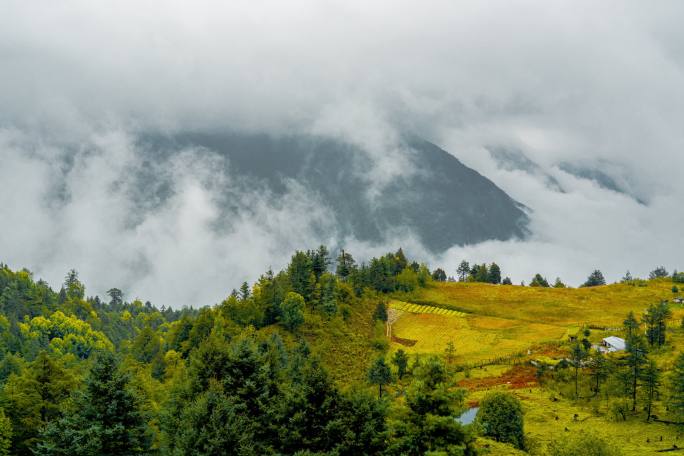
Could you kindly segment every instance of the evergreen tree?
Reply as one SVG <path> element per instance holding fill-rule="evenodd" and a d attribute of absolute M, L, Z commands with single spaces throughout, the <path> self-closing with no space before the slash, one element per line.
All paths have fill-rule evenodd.
<path fill-rule="evenodd" d="M 116 288 L 112 288 L 107 291 L 107 295 L 111 296 L 110 297 L 110 305 L 115 308 L 117 308 L 123 304 L 123 293 L 120 289 Z"/>
<path fill-rule="evenodd" d="M 448 376 L 443 362 L 434 356 L 422 361 L 417 359 L 413 369 L 413 380 L 406 393 L 407 412 L 396 417 L 392 427 L 392 436 L 389 454 L 417 456 L 428 454 L 461 454 L 467 456 L 476 454 L 472 446 L 472 438 L 462 427 L 456 419 L 462 410 L 464 394 L 463 390 L 455 390 L 447 382 Z"/>
<path fill-rule="evenodd" d="M 594 270 L 589 276 L 586 282 L 581 287 L 591 287 L 605 285 L 606 282 L 602 273 L 600 270 Z"/>
<path fill-rule="evenodd" d="M 500 284 L 501 282 L 501 270 L 499 266 L 495 263 L 492 263 L 489 268 L 488 275 L 488 282 L 494 284 Z"/>
<path fill-rule="evenodd" d="M 624 283 L 628 283 L 633 281 L 634 280 L 629 270 L 628 270 L 625 275 L 625 276 L 622 277 L 621 282 Z"/>
<path fill-rule="evenodd" d="M 637 392 L 644 367 L 647 362 L 647 352 L 646 345 L 642 337 L 636 335 L 627 339 L 626 346 L 626 351 L 627 355 L 625 359 L 627 370 L 626 378 L 628 391 L 629 389 L 632 400 L 632 411 L 636 411 L 637 396 Z"/>
<path fill-rule="evenodd" d="M 433 271 L 432 275 L 432 279 L 435 281 L 440 282 L 445 282 L 447 279 L 446 273 L 443 269 L 439 268 L 438 268 Z"/>
<path fill-rule="evenodd" d="M 385 302 L 383 301 L 378 302 L 378 303 L 374 312 L 374 318 L 375 320 L 379 320 L 385 322 L 388 320 L 388 314 Z"/>
<path fill-rule="evenodd" d="M 325 273 L 321 276 L 321 309 L 326 316 L 331 317 L 337 315 L 337 293 L 336 280 L 333 274 Z"/>
<path fill-rule="evenodd" d="M 579 372 L 585 359 L 587 358 L 587 351 L 584 345 L 580 341 L 576 341 L 571 348 L 570 353 L 570 358 L 574 371 L 575 396 L 575 400 L 579 398 L 579 386 L 578 382 L 579 378 Z"/>
<path fill-rule="evenodd" d="M 650 421 L 652 414 L 652 406 L 659 392 L 660 382 L 660 372 L 654 360 L 649 360 L 645 366 L 642 375 L 643 388 L 646 390 L 644 395 L 646 402 L 645 408 L 646 412 L 646 421 Z"/>
<path fill-rule="evenodd" d="M 146 424 L 141 414 L 137 398 L 129 388 L 129 377 L 120 371 L 116 358 L 109 352 L 101 352 L 91 370 L 86 383 L 86 389 L 78 399 L 74 411 L 47 426 L 43 433 L 43 442 L 39 445 L 37 454 L 46 455 L 120 455 L 146 454 L 151 446 L 146 431 Z"/>
<path fill-rule="evenodd" d="M 64 406 L 72 391 L 76 386 L 76 380 L 72 374 L 52 359 L 45 351 L 41 351 L 33 362 L 29 365 L 18 375 L 10 377 L 4 389 L 4 395 L 6 399 L 8 417 L 13 421 L 13 428 L 14 442 L 13 453 L 19 455 L 30 455 L 38 440 L 40 430 L 59 417 L 60 409 Z"/>
<path fill-rule="evenodd" d="M 239 296 L 242 301 L 246 301 L 250 296 L 250 288 L 247 282 L 243 282 L 240 288 L 240 294 Z"/>
<path fill-rule="evenodd" d="M 560 277 L 557 277 L 554 283 L 553 287 L 556 288 L 566 288 L 566 285 L 561 281 Z"/>
<path fill-rule="evenodd" d="M 460 282 L 465 282 L 467 278 L 470 273 L 470 266 L 468 262 L 464 260 L 459 264 L 459 266 L 457 269 L 457 275 L 458 277 Z"/>
<path fill-rule="evenodd" d="M 675 416 L 680 422 L 684 422 L 684 351 L 678 355 L 671 373 L 669 388 L 669 408 Z"/>
<path fill-rule="evenodd" d="M 310 256 L 305 253 L 306 252 L 297 251 L 293 256 L 288 267 L 288 275 L 290 279 L 292 290 L 304 298 L 305 302 L 310 302 L 314 289 L 316 281 Z"/>
<path fill-rule="evenodd" d="M 533 278 L 529 285 L 531 287 L 544 287 L 546 288 L 551 287 L 550 286 L 546 278 L 544 278 L 541 274 L 537 273 Z"/>
<path fill-rule="evenodd" d="M 630 311 L 626 319 L 623 321 L 623 325 L 627 333 L 627 340 L 636 335 L 639 328 L 639 323 L 636 319 L 633 311 Z"/>
<path fill-rule="evenodd" d="M 356 268 L 355 262 L 352 256 L 348 253 L 341 249 L 341 252 L 337 259 L 336 274 L 344 281 L 346 281 L 354 271 Z"/>
<path fill-rule="evenodd" d="M 610 366 L 607 359 L 600 350 L 595 350 L 589 360 L 588 365 L 592 382 L 592 388 L 596 397 L 600 392 L 601 382 L 608 378 L 610 371 Z"/>
<path fill-rule="evenodd" d="M 392 380 L 392 376 L 391 371 L 389 367 L 386 363 L 384 357 L 378 357 L 375 361 L 370 368 L 368 372 L 368 380 L 370 384 L 378 385 L 379 389 L 379 397 L 382 397 L 383 390 L 383 386 L 389 384 Z"/>
<path fill-rule="evenodd" d="M 311 258 L 311 267 L 315 277 L 316 281 L 318 281 L 322 275 L 328 271 L 328 268 L 331 263 L 328 250 L 326 246 L 322 245 L 314 252 L 311 252 L 310 256 Z"/>
<path fill-rule="evenodd" d="M 503 285 L 512 285 L 512 279 L 511 281 L 510 277 L 505 277 L 502 282 Z"/>
<path fill-rule="evenodd" d="M 2 408 L 0 408 L 0 456 L 9 456 L 12 440 L 12 427 L 10 419 L 6 417 Z"/>
<path fill-rule="evenodd" d="M 643 316 L 642 319 L 646 326 L 646 336 L 650 346 L 657 346 L 659 347 L 665 344 L 667 319 L 669 319 L 672 314 L 666 301 L 662 301 L 658 304 L 651 304 Z"/>
<path fill-rule="evenodd" d="M 406 373 L 407 368 L 408 364 L 408 356 L 402 349 L 398 349 L 394 354 L 392 358 L 392 362 L 397 368 L 397 374 L 400 381 Z"/>
<path fill-rule="evenodd" d="M 667 271 L 663 266 L 659 266 L 649 273 L 649 279 L 665 278 L 669 276 L 668 272 Z"/>
<path fill-rule="evenodd" d="M 304 323 L 304 298 L 296 292 L 288 292 L 282 304 L 282 322 L 285 327 L 291 331 L 296 330 L 300 325 Z"/>

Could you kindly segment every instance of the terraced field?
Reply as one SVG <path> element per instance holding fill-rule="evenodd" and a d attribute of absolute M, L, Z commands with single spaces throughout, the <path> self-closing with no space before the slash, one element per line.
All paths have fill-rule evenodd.
<path fill-rule="evenodd" d="M 418 314 L 433 314 L 454 317 L 462 317 L 466 316 L 466 313 L 458 311 L 426 305 L 422 305 L 396 300 L 392 300 L 389 304 L 390 308 L 406 312 Z"/>

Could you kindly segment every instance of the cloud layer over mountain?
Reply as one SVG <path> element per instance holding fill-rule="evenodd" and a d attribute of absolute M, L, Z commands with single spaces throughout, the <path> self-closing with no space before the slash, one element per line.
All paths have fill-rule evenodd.
<path fill-rule="evenodd" d="M 380 185 L 413 170 L 398 138 L 407 131 L 431 140 L 495 182 L 514 198 L 532 209 L 532 238 L 524 242 L 492 242 L 451 250 L 435 259 L 408 232 L 384 246 L 360 246 L 354 238 L 345 241 L 357 251 L 374 253 L 403 244 L 412 254 L 453 269 L 460 259 L 496 261 L 518 281 L 528 280 L 535 271 L 576 284 L 597 266 L 613 281 L 627 269 L 642 275 L 658 264 L 682 268 L 684 212 L 678 202 L 684 194 L 684 34 L 682 2 L 381 2 L 192 2 L 170 1 L 98 3 L 85 1 L 31 2 L 8 0 L 0 4 L 0 259 L 14 267 L 27 266 L 57 286 L 68 268 L 76 267 L 94 294 L 115 286 L 159 304 L 211 304 L 244 279 L 251 279 L 269 266 L 282 267 L 291 249 L 334 240 L 336 232 L 327 209 L 292 183 L 285 196 L 275 198 L 263 192 L 246 193 L 228 176 L 213 172 L 220 157 L 205 150 L 188 150 L 174 161 L 149 170 L 136 149 L 135 136 L 148 131 L 210 130 L 226 129 L 326 135 L 360 145 L 374 160 L 368 177 Z M 174 196 L 164 203 L 132 191 L 131 181 L 138 170 L 167 174 Z M 535 172 L 500 166 L 489 152 L 492 148 L 519 150 L 534 166 Z M 622 194 L 567 172 L 568 167 L 599 171 L 619 183 Z M 241 211 L 228 230 L 217 218 L 218 199 L 230 197 Z M 548 185 L 550 175 L 562 190 Z"/>

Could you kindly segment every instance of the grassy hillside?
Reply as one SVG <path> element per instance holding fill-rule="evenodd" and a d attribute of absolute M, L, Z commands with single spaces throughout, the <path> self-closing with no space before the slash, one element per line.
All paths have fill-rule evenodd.
<path fill-rule="evenodd" d="M 492 285 L 480 283 L 437 283 L 409 294 L 398 295 L 390 304 L 393 322 L 390 351 L 403 350 L 411 355 L 444 354 L 447 343 L 452 342 L 455 348 L 454 365 L 458 384 L 468 390 L 468 402 L 474 406 L 487 394 L 496 390 L 509 390 L 522 401 L 525 413 L 526 434 L 533 454 L 543 453 L 551 440 L 566 435 L 590 432 L 612 442 L 626 455 L 654 454 L 659 450 L 683 446 L 680 427 L 660 422 L 646 423 L 640 409 L 628 416 L 626 421 L 616 420 L 612 411 L 618 396 L 608 394 L 574 400 L 569 392 L 573 383 L 553 381 L 540 385 L 535 367 L 528 362 L 535 359 L 558 360 L 568 357 L 569 346 L 568 336 L 577 334 L 580 327 L 591 327 L 590 341 L 597 342 L 607 335 L 613 334 L 624 337 L 623 321 L 631 310 L 639 320 L 649 305 L 674 298 L 671 279 L 656 279 L 636 285 L 616 284 L 591 288 L 563 289 Z M 649 357 L 657 362 L 662 372 L 661 383 L 667 386 L 672 365 L 684 346 L 684 330 L 679 329 L 684 310 L 680 304 L 670 303 L 671 317 L 668 322 L 667 345 L 650 352 Z M 485 454 L 514 454 L 509 446 L 489 443 L 481 447 Z M 655 405 L 655 415 L 667 416 L 667 394 L 663 393 Z M 588 373 L 582 373 L 580 382 L 589 391 Z M 619 366 L 620 355 L 614 355 L 613 359 Z"/>
<path fill-rule="evenodd" d="M 631 310 L 639 316 L 649 304 L 673 297 L 671 280 L 654 280 L 639 286 L 616 284 L 593 288 L 565 289 L 501 286 L 479 283 L 438 283 L 390 303 L 390 307 L 398 311 L 399 317 L 393 325 L 393 349 L 402 348 L 409 353 L 418 354 L 441 353 L 449 342 L 453 342 L 457 352 L 457 362 L 465 364 L 523 353 L 540 345 L 546 346 L 561 343 L 584 325 L 594 328 L 593 339 L 599 339 L 621 327 L 625 317 Z M 680 306 L 672 306 L 674 322 L 684 316 L 684 309 Z"/>

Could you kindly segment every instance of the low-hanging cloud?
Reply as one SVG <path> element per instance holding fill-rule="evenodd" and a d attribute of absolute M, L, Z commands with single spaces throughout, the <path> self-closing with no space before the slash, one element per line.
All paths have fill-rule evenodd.
<path fill-rule="evenodd" d="M 614 281 L 627 269 L 642 276 L 659 263 L 671 268 L 682 266 L 684 213 L 676 207 L 684 191 L 684 35 L 679 20 L 684 14 L 682 2 L 446 2 L 238 2 L 124 1 L 106 4 L 77 0 L 63 2 L 7 0 L 0 7 L 0 259 L 16 267 L 28 266 L 57 286 L 67 268 L 76 267 L 94 293 L 115 286 L 161 305 L 200 305 L 215 302 L 243 280 L 252 279 L 270 265 L 281 268 L 292 249 L 312 247 L 320 242 L 355 247 L 361 257 L 403 244 L 418 257 L 453 271 L 459 260 L 497 261 L 519 282 L 538 272 L 577 284 L 596 266 Z M 208 150 L 190 149 L 157 166 L 142 162 L 135 138 L 140 132 L 202 130 L 264 131 L 277 134 L 308 133 L 341 138 L 365 149 L 375 165 L 361 171 L 373 185 L 371 193 L 400 175 L 413 172 L 411 153 L 400 146 L 403 133 L 417 134 L 438 143 L 531 209 L 531 239 L 456 247 L 437 257 L 429 255 L 409 232 L 396 231 L 382 247 L 337 237 L 335 215 L 293 181 L 282 198 L 262 190 L 247 192 L 236 176 L 216 172 L 223 158 Z M 561 163 L 603 170 L 645 204 L 562 171 Z M 519 149 L 541 170 L 537 175 L 498 167 L 487 150 L 493 146 Z M 163 199 L 154 191 L 137 195 L 133 181 L 141 169 L 160 177 L 172 191 Z M 566 193 L 545 185 L 546 176 L 553 176 Z M 228 197 L 236 210 L 227 215 L 220 208 Z"/>

